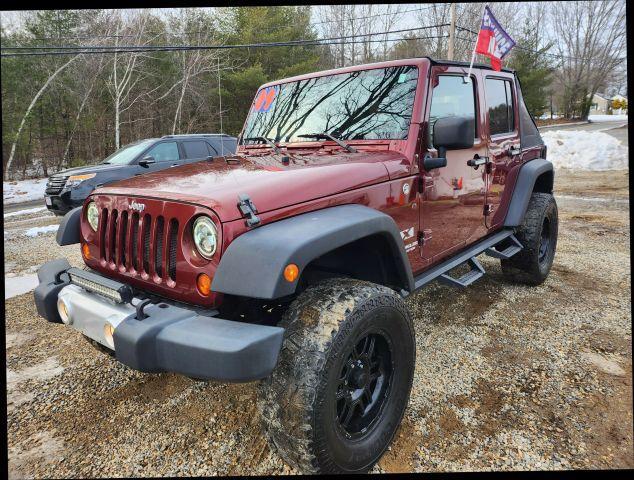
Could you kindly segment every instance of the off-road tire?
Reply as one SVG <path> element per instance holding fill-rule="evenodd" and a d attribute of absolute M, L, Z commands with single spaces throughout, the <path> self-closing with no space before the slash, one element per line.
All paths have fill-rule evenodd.
<path fill-rule="evenodd" d="M 271 443 L 286 462 L 303 473 L 361 473 L 370 470 L 388 447 L 403 417 L 411 389 L 415 363 L 415 335 L 410 315 L 401 297 L 387 287 L 353 279 L 334 278 L 325 280 L 308 288 L 296 298 L 285 313 L 280 325 L 286 329 L 284 341 L 278 364 L 272 374 L 259 383 L 258 406 L 264 429 Z M 381 404 L 367 403 L 365 408 L 350 408 L 359 415 L 370 417 L 374 411 L 373 422 L 353 434 L 357 439 L 349 439 L 339 420 L 339 407 L 354 397 L 334 398 L 343 392 L 341 379 L 351 372 L 349 363 L 364 341 L 375 337 L 374 349 L 382 348 L 392 366 L 389 379 L 381 381 L 387 386 Z M 377 393 L 379 384 L 375 374 L 368 373 L 371 380 L 360 380 Z"/>
<path fill-rule="evenodd" d="M 509 259 L 501 260 L 502 271 L 511 280 L 531 285 L 539 285 L 546 279 L 553 263 L 556 248 L 558 232 L 558 210 L 553 194 L 534 192 L 531 196 L 525 215 L 523 224 L 517 230 L 515 235 L 524 248 L 519 252 Z M 546 252 L 540 252 L 540 248 L 545 248 Z"/>

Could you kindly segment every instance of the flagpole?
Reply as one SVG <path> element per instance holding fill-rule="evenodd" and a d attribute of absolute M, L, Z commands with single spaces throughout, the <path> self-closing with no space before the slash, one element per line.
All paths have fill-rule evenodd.
<path fill-rule="evenodd" d="M 467 74 L 465 78 L 465 83 L 467 83 L 466 80 L 470 78 L 470 76 L 476 53 L 477 41 L 476 39 L 476 43 L 474 46 L 471 59 L 470 66 Z"/>
<path fill-rule="evenodd" d="M 465 80 L 470 78 L 470 76 L 472 69 L 473 64 L 475 59 L 476 51 L 478 40 L 476 39 L 473 49 L 472 55 L 468 72 L 464 80 L 464 83 L 468 83 Z M 484 13 L 485 8 L 489 5 L 485 5 L 482 12 L 483 17 Z"/>

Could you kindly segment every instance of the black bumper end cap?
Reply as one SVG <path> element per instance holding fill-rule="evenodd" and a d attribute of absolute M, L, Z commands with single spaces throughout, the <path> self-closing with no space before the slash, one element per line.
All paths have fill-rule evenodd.
<path fill-rule="evenodd" d="M 264 378 L 270 374 L 275 367 L 282 345 L 284 329 L 279 327 L 252 324 L 199 315 L 189 310 L 171 305 L 164 309 L 152 304 L 144 310 L 149 316 L 141 321 L 131 317 L 126 318 L 117 327 L 114 333 L 115 353 L 117 360 L 137 370 L 150 373 L 171 372 L 199 379 L 235 382 L 247 382 Z"/>
<path fill-rule="evenodd" d="M 39 284 L 34 291 L 34 299 L 38 314 L 50 322 L 57 323 L 62 323 L 57 307 L 58 294 L 62 288 L 70 283 L 59 276 L 71 268 L 69 262 L 64 258 L 51 261 L 44 264 L 39 268 L 37 272 Z"/>

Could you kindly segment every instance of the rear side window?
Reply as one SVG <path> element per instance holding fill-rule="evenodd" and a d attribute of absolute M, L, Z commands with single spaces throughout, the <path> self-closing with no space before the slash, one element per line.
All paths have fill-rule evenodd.
<path fill-rule="evenodd" d="M 515 128 L 514 121 L 514 114 L 512 90 L 511 82 L 506 80 L 487 78 L 485 84 L 486 97 L 488 106 L 489 126 L 491 135 L 513 132 Z"/>
<path fill-rule="evenodd" d="M 477 122 L 475 122 L 476 103 L 475 102 L 474 84 L 472 81 L 464 82 L 462 76 L 440 75 L 438 78 L 438 83 L 433 90 L 430 111 L 430 132 L 429 143 L 432 144 L 433 132 L 433 126 L 436 120 L 440 118 L 455 116 L 470 118 L 474 120 L 477 130 Z"/>
<path fill-rule="evenodd" d="M 195 159 L 206 158 L 210 155 L 208 146 L 206 141 L 187 141 L 182 143 L 185 151 L 185 158 L 190 159 Z"/>
<path fill-rule="evenodd" d="M 147 153 L 145 156 L 149 156 L 153 157 L 156 162 L 161 162 L 174 161 L 179 160 L 179 156 L 177 144 L 176 142 L 165 142 L 157 145 L 149 151 Z"/>
<path fill-rule="evenodd" d="M 236 139 L 234 138 L 223 137 L 221 138 L 214 139 L 214 146 L 216 150 L 220 153 L 221 151 L 225 155 L 231 154 L 235 153 L 236 147 Z"/>

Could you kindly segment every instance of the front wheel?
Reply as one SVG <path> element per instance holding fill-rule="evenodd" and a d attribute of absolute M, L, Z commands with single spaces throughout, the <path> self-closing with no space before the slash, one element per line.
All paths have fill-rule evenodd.
<path fill-rule="evenodd" d="M 402 299 L 387 287 L 351 279 L 329 279 L 306 289 L 291 305 L 280 324 L 287 330 L 278 365 L 272 375 L 260 383 L 258 405 L 268 437 L 283 458 L 290 464 L 304 473 L 361 473 L 370 470 L 388 447 L 400 423 L 409 399 L 415 364 L 415 336 L 410 315 Z"/>
<path fill-rule="evenodd" d="M 516 232 L 516 237 L 524 247 L 522 250 L 509 259 L 501 261 L 502 270 L 506 276 L 514 280 L 531 285 L 539 285 L 546 279 L 553 263 L 558 237 L 558 212 L 556 203 L 552 194 L 533 192 L 523 222 Z"/>

